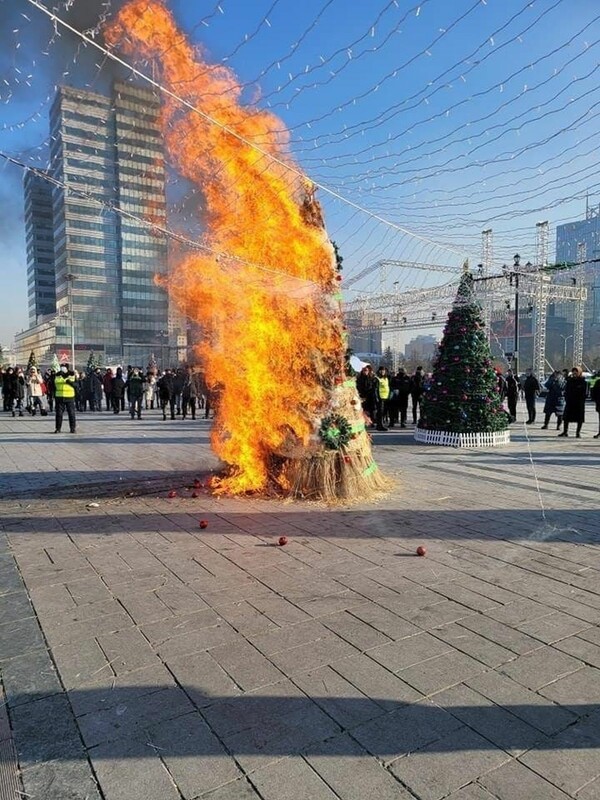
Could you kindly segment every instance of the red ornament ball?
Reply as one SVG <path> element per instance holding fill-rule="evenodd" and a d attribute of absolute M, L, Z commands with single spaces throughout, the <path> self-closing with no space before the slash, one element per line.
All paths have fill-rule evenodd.
<path fill-rule="evenodd" d="M 347 455 L 345 455 L 344 458 L 344 462 L 348 464 L 352 463 L 351 462 L 351 457 Z"/>
<path fill-rule="evenodd" d="M 195 499 L 199 497 L 199 495 L 195 490 L 193 493 L 192 491 L 191 497 Z"/>
<path fill-rule="evenodd" d="M 204 520 L 200 520 L 199 525 L 200 528 L 202 529 L 206 529 L 208 526 L 208 521 Z"/>
<path fill-rule="evenodd" d="M 336 279 L 337 281 L 341 281 L 342 280 L 342 276 L 338 274 L 337 276 L 336 274 Z"/>
<path fill-rule="evenodd" d="M 426 556 L 427 551 L 425 546 L 418 546 L 416 550 L 416 554 L 421 557 Z"/>
<path fill-rule="evenodd" d="M 278 544 L 281 546 L 283 546 L 287 544 L 288 542 L 288 540 L 286 536 L 281 536 L 280 538 L 279 536 Z"/>
<path fill-rule="evenodd" d="M 170 490 L 168 493 L 168 498 L 172 499 L 178 496 L 178 494 L 176 490 Z"/>
<path fill-rule="evenodd" d="M 200 479 L 196 478 L 193 483 L 195 488 L 200 488 L 202 487 L 202 483 Z"/>

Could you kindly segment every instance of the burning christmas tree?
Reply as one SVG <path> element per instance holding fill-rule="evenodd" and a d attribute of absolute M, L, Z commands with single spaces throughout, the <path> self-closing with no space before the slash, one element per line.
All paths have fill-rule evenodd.
<path fill-rule="evenodd" d="M 466 270 L 462 276 L 452 310 L 449 314 L 434 366 L 431 381 L 422 399 L 422 415 L 416 435 L 417 440 L 440 444 L 465 444 L 484 445 L 504 443 L 508 440 L 509 417 L 502 404 L 497 375 L 492 365 L 491 354 L 480 307 L 474 296 L 472 275 Z"/>
<path fill-rule="evenodd" d="M 207 382 L 217 397 L 211 446 L 229 468 L 216 490 L 237 494 L 274 489 L 296 496 L 326 499 L 365 496 L 386 484 L 373 460 L 356 388 L 344 372 L 346 343 L 340 303 L 341 262 L 326 233 L 322 213 L 314 188 L 288 154 L 288 131 L 275 115 L 241 103 L 242 88 L 229 68 L 207 64 L 201 48 L 188 41 L 161 0 L 129 0 L 106 31 L 107 43 L 152 64 L 159 82 L 174 93 L 165 95 L 162 115 L 166 148 L 178 172 L 203 196 L 202 222 L 206 233 L 197 250 L 181 254 L 166 287 L 185 314 L 199 323 L 204 335 L 195 348 Z M 186 106 L 173 96 L 182 93 Z"/>

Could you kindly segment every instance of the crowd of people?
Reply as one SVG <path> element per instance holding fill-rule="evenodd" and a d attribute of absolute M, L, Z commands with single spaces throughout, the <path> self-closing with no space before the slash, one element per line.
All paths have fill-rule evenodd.
<path fill-rule="evenodd" d="M 55 433 L 61 432 L 64 415 L 68 415 L 70 431 L 76 433 L 76 412 L 99 412 L 105 409 L 115 414 L 128 413 L 132 419 L 141 419 L 144 411 L 156 409 L 161 412 L 163 420 L 180 418 L 184 420 L 190 415 L 193 421 L 201 410 L 207 420 L 218 399 L 219 387 L 208 388 L 201 374 L 191 366 L 155 371 L 133 366 L 91 370 L 78 373 L 64 363 L 58 371 L 50 368 L 42 372 L 32 365 L 28 370 L 11 366 L 1 369 L 0 389 L 3 411 L 18 416 L 55 413 Z M 556 416 L 556 428 L 562 437 L 568 437 L 570 424 L 575 425 L 575 437 L 580 438 L 584 421 L 588 388 L 580 367 L 574 367 L 570 370 L 555 370 L 542 386 L 530 369 L 520 378 L 509 369 L 505 374 L 497 370 L 498 385 L 501 397 L 506 401 L 511 423 L 517 420 L 518 399 L 525 400 L 528 426 L 536 422 L 536 398 L 545 390 L 543 430 L 548 430 L 552 416 Z M 377 431 L 386 431 L 395 427 L 406 428 L 410 412 L 413 425 L 418 422 L 423 394 L 428 389 L 431 378 L 420 365 L 411 376 L 401 367 L 392 375 L 384 365 L 375 372 L 371 365 L 366 365 L 357 376 L 356 383 L 365 416 Z M 600 375 L 596 375 L 591 387 L 591 398 L 598 414 L 599 429 L 594 438 L 600 438 Z"/>
<path fill-rule="evenodd" d="M 208 419 L 218 397 L 218 387 L 208 388 L 201 374 L 191 366 L 167 369 L 161 372 L 153 370 L 143 371 L 140 367 L 134 366 L 90 370 L 86 372 L 77 372 L 67 364 L 62 364 L 59 370 L 49 369 L 42 372 L 35 366 L 26 369 L 9 366 L 1 370 L 0 390 L 3 410 L 14 417 L 39 414 L 46 417 L 50 411 L 55 413 L 55 433 L 61 433 L 64 414 L 68 415 L 70 432 L 75 434 L 77 427 L 76 416 L 78 412 L 100 412 L 105 409 L 115 414 L 128 413 L 132 419 L 141 419 L 144 411 L 156 409 L 162 412 L 162 420 L 191 417 L 195 421 L 197 412 L 204 411 L 204 417 Z"/>
<path fill-rule="evenodd" d="M 557 429 L 562 437 L 568 437 L 570 423 L 576 426 L 576 437 L 581 439 L 581 431 L 585 418 L 585 411 L 588 388 L 581 367 L 574 367 L 570 370 L 555 370 L 545 382 L 543 387 L 530 369 L 522 377 L 516 376 L 510 368 L 506 373 L 496 370 L 500 396 L 506 403 L 511 423 L 517 421 L 517 406 L 520 399 L 525 401 L 527 413 L 526 425 L 533 425 L 536 419 L 536 400 L 544 389 L 546 393 L 543 430 L 547 430 L 552 416 L 556 415 Z M 356 384 L 365 416 L 377 431 L 386 431 L 398 425 L 406 429 L 409 410 L 412 410 L 412 423 L 417 424 L 420 414 L 421 400 L 431 381 L 431 374 L 425 374 L 420 365 L 411 376 L 402 367 L 393 375 L 382 364 L 375 373 L 371 365 L 367 364 L 356 377 Z M 597 375 L 591 387 L 590 395 L 598 415 L 598 432 L 593 438 L 600 438 L 600 375 Z"/>

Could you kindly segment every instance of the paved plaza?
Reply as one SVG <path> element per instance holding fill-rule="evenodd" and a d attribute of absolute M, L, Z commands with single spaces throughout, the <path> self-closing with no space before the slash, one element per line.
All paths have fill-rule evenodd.
<path fill-rule="evenodd" d="M 162 421 L 155 411 L 139 422 L 105 413 L 80 415 L 77 435 L 52 436 L 52 418 L 0 418 L 0 657 L 3 699 L 0 708 L 0 800 L 257 800 L 516 800 L 600 799 L 600 440 L 593 440 L 597 418 L 590 404 L 582 439 L 561 439 L 537 425 L 530 431 L 532 464 L 522 421 L 513 427 L 512 446 L 497 450 L 464 451 L 415 445 L 411 430 L 374 434 L 375 457 L 395 484 L 387 498 L 334 508 L 266 499 L 219 498 L 189 486 L 219 467 L 209 447 L 208 421 Z M 428 547 L 425 559 L 414 555 L 418 544 Z"/>

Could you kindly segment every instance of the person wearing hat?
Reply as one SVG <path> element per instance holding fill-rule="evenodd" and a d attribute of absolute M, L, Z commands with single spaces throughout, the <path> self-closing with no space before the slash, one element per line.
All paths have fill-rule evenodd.
<path fill-rule="evenodd" d="M 54 433 L 60 433 L 62 428 L 62 423 L 65 410 L 68 415 L 70 430 L 72 434 L 76 433 L 75 398 L 76 394 L 75 383 L 76 380 L 74 371 L 70 369 L 68 364 L 63 364 L 55 378 L 54 384 L 55 390 L 56 409 L 55 418 L 55 429 Z"/>

